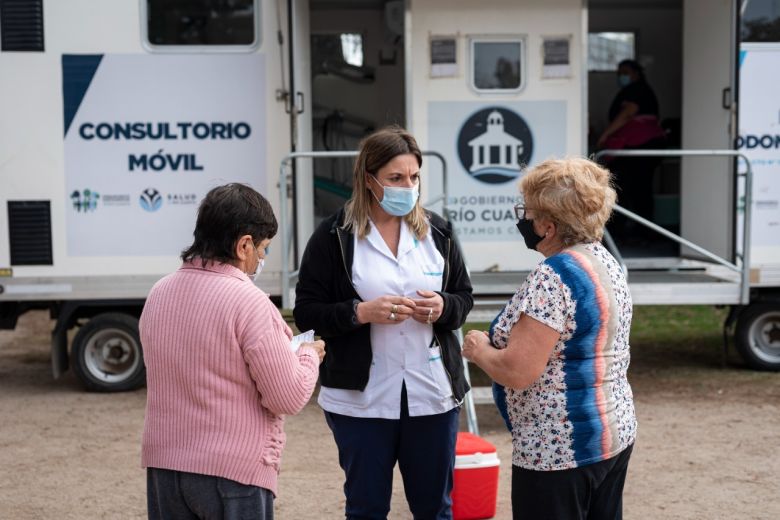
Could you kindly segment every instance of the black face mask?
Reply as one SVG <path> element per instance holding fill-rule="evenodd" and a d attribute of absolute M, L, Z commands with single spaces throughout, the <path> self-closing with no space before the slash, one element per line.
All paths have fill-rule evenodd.
<path fill-rule="evenodd" d="M 544 236 L 537 236 L 533 227 L 533 219 L 527 219 L 519 219 L 516 224 L 518 230 L 523 237 L 527 249 L 536 250 L 537 245 L 544 239 Z"/>

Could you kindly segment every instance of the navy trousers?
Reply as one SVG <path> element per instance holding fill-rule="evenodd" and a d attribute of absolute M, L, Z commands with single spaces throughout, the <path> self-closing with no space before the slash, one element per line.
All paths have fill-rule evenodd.
<path fill-rule="evenodd" d="M 450 493 L 452 489 L 456 439 L 458 428 L 458 408 L 442 414 L 409 418 L 405 387 L 402 392 L 401 415 L 400 420 L 360 418 L 325 412 L 325 416 L 338 448 L 340 464 L 345 473 L 346 519 L 385 519 L 390 511 L 394 465 L 398 462 L 404 485 L 405 495 L 414 520 L 443 520 L 452 518 Z"/>
<path fill-rule="evenodd" d="M 273 493 L 267 489 L 251 485 L 246 485 L 226 478 L 155 468 L 147 468 L 147 477 L 148 519 L 156 520 L 273 520 Z"/>

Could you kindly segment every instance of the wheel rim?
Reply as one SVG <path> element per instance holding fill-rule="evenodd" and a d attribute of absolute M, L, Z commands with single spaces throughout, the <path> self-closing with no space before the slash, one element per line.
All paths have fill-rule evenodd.
<path fill-rule="evenodd" d="M 765 362 L 776 364 L 780 364 L 780 311 L 772 311 L 761 315 L 751 324 L 749 332 L 750 345 L 755 355 Z"/>
<path fill-rule="evenodd" d="M 97 332 L 89 338 L 84 353 L 85 365 L 90 374 L 95 378 L 106 383 L 119 383 L 129 378 L 135 371 L 141 362 L 139 347 L 132 335 L 120 329 L 108 328 Z"/>

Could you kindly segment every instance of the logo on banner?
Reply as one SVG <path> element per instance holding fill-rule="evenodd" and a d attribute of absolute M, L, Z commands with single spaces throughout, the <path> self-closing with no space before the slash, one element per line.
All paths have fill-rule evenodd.
<path fill-rule="evenodd" d="M 139 200 L 141 207 L 148 212 L 155 212 L 162 206 L 163 200 L 162 196 L 159 191 L 153 188 L 147 188 L 140 194 Z"/>
<path fill-rule="evenodd" d="M 193 205 L 198 202 L 197 195 L 193 193 L 169 193 L 166 197 L 169 204 L 176 205 Z"/>
<path fill-rule="evenodd" d="M 74 209 L 78 212 L 86 213 L 96 210 L 100 194 L 90 189 L 84 189 L 83 191 L 75 190 L 69 195 Z"/>
<path fill-rule="evenodd" d="M 488 184 L 501 184 L 518 178 L 530 160 L 533 150 L 533 140 L 530 128 L 523 118 L 513 111 L 498 107 L 490 107 L 478 111 L 470 116 L 461 127 L 457 142 L 459 159 L 467 173 L 476 180 Z"/>
<path fill-rule="evenodd" d="M 129 194 L 104 194 L 102 198 L 103 206 L 131 206 L 131 198 Z"/>

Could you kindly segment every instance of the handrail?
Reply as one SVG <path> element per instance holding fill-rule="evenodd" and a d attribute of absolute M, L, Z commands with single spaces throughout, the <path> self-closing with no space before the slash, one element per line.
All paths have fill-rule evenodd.
<path fill-rule="evenodd" d="M 289 264 L 290 260 L 290 251 L 293 239 L 293 226 L 288 226 L 287 217 L 287 197 L 289 174 L 286 167 L 292 161 L 299 158 L 349 158 L 358 156 L 358 151 L 305 151 L 290 153 L 284 156 L 280 163 L 279 187 L 280 191 L 280 224 L 282 244 L 281 275 L 282 308 L 290 309 L 290 279 L 297 274 L 298 270 L 290 270 Z M 442 166 L 442 177 L 443 193 L 426 202 L 423 206 L 428 206 L 443 200 L 444 218 L 449 219 L 447 210 L 448 194 L 447 163 L 443 155 L 435 151 L 423 151 L 421 155 L 433 157 L 439 160 Z"/>
<path fill-rule="evenodd" d="M 595 161 L 604 156 L 621 157 L 731 157 L 743 159 L 747 166 L 745 173 L 736 174 L 745 177 L 745 210 L 743 226 L 743 239 L 741 261 L 741 266 L 728 261 L 705 249 L 618 205 L 614 207 L 616 211 L 646 227 L 701 254 L 709 259 L 734 271 L 740 273 L 740 303 L 748 304 L 750 300 L 750 242 L 752 207 L 752 181 L 753 173 L 751 164 L 746 155 L 741 152 L 734 150 L 618 150 L 607 149 L 597 152 L 594 156 Z"/>
<path fill-rule="evenodd" d="M 604 231 L 603 238 L 608 250 L 609 250 L 618 262 L 623 272 L 626 279 L 628 279 L 629 273 L 627 265 L 614 240 L 609 232 L 605 227 Z"/>

